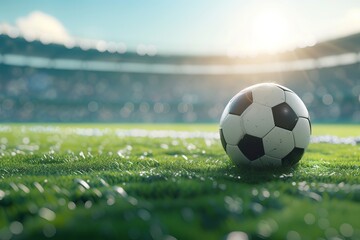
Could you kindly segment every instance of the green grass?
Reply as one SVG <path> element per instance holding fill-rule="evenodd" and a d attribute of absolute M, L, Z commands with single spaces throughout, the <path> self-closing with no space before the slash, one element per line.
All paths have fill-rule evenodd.
<path fill-rule="evenodd" d="M 118 238 L 125 239 L 162 239 L 174 237 L 178 239 L 225 239 L 228 234 L 235 231 L 245 232 L 250 239 L 328 239 L 337 237 L 341 239 L 360 239 L 360 145 L 311 144 L 300 163 L 291 170 L 270 172 L 236 168 L 225 154 L 218 140 L 195 138 L 182 139 L 135 137 L 120 138 L 115 134 L 118 129 L 132 129 L 194 131 L 217 131 L 217 125 L 68 125 L 17 125 L 0 125 L 0 239 L 40 239 L 50 237 L 54 239 Z M 314 125 L 313 130 L 314 135 L 360 136 L 360 125 Z M 100 136 L 85 136 L 78 134 L 93 128 L 99 129 Z"/>

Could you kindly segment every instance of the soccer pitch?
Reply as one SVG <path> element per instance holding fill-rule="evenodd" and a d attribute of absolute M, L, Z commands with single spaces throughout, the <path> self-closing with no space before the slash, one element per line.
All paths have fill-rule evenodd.
<path fill-rule="evenodd" d="M 360 125 L 314 125 L 312 141 L 301 161 L 295 168 L 275 172 L 236 168 L 224 152 L 218 138 L 217 125 L 96 125 L 87 124 L 49 125 L 28 125 L 4 124 L 0 126 L 0 239 L 98 239 L 102 238 L 135 239 L 318 239 L 360 239 L 360 147 L 359 143 Z"/>

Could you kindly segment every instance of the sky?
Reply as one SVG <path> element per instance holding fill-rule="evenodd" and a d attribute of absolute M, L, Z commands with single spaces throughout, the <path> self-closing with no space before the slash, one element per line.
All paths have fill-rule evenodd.
<path fill-rule="evenodd" d="M 62 1 L 34 0 L 2 1 L 0 11 L 0 32 L 16 31 L 22 35 L 37 39 L 47 37 L 48 41 L 67 44 L 75 40 L 88 39 L 99 41 L 97 45 L 101 51 L 109 45 L 129 50 L 152 54 L 158 53 L 167 54 L 224 54 L 237 56 L 250 55 L 266 52 L 271 53 L 301 47 L 310 46 L 326 39 L 352 34 L 360 31 L 360 1 L 356 0 L 286 0 L 262 0 L 171 0 L 113 0 L 109 1 L 91 0 Z"/>

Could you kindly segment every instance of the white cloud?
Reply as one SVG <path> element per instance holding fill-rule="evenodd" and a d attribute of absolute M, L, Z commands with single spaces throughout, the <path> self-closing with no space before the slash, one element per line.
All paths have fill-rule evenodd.
<path fill-rule="evenodd" d="M 3 33 L 4 33 L 10 36 L 10 37 L 14 37 L 14 38 L 19 36 L 19 32 L 18 28 L 15 27 L 5 22 L 4 23 L 0 23 L 0 34 Z"/>
<path fill-rule="evenodd" d="M 59 20 L 52 16 L 42 12 L 38 11 L 34 11 L 27 16 L 18 18 L 16 21 L 16 25 L 21 35 L 30 40 L 39 39 L 43 42 L 48 43 L 53 42 L 51 43 L 56 43 L 65 44 L 73 41 L 73 39 Z"/>
<path fill-rule="evenodd" d="M 17 19 L 15 26 L 5 22 L 0 23 L 0 34 L 4 33 L 14 38 L 21 36 L 25 38 L 27 41 L 40 40 L 43 44 L 53 43 L 64 44 L 66 47 L 71 48 L 75 46 L 78 46 L 84 50 L 91 49 L 89 48 L 96 49 L 101 52 L 105 51 L 123 53 L 126 51 L 126 45 L 123 43 L 105 42 L 104 40 L 84 39 L 75 38 L 71 36 L 60 21 L 51 15 L 38 11 L 34 11 L 28 15 Z"/>

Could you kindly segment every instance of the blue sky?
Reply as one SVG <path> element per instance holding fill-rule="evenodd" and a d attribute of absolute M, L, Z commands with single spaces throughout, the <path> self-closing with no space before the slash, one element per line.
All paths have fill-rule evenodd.
<path fill-rule="evenodd" d="M 299 1 L 291 0 L 285 1 L 213 0 L 137 0 L 110 1 L 90 0 L 63 1 L 29 0 L 27 1 L 14 0 L 2 2 L 0 10 L 0 23 L 6 23 L 15 26 L 19 18 L 24 18 L 36 10 L 56 18 L 63 26 L 69 35 L 78 38 L 85 38 L 121 42 L 125 43 L 129 49 L 135 49 L 140 44 L 150 44 L 156 46 L 159 52 L 166 53 L 194 53 L 223 54 L 230 50 L 242 52 L 246 50 L 245 46 L 255 42 L 259 45 L 266 44 L 260 39 L 279 34 L 279 38 L 269 39 L 278 45 L 286 45 L 284 41 L 279 43 L 280 38 L 289 38 L 293 35 L 300 35 L 290 43 L 295 46 L 305 37 L 312 38 L 318 41 L 360 31 L 360 1 L 352 0 L 307 0 Z M 274 16 L 267 14 L 268 9 L 273 10 L 282 17 L 267 26 L 262 26 L 267 18 L 261 15 Z M 254 50 L 259 51 L 275 46 L 264 46 Z M 265 29 L 279 28 L 281 30 L 270 32 Z M 281 21 L 286 22 L 287 26 L 279 25 Z M 260 28 L 254 32 L 254 26 Z"/>

